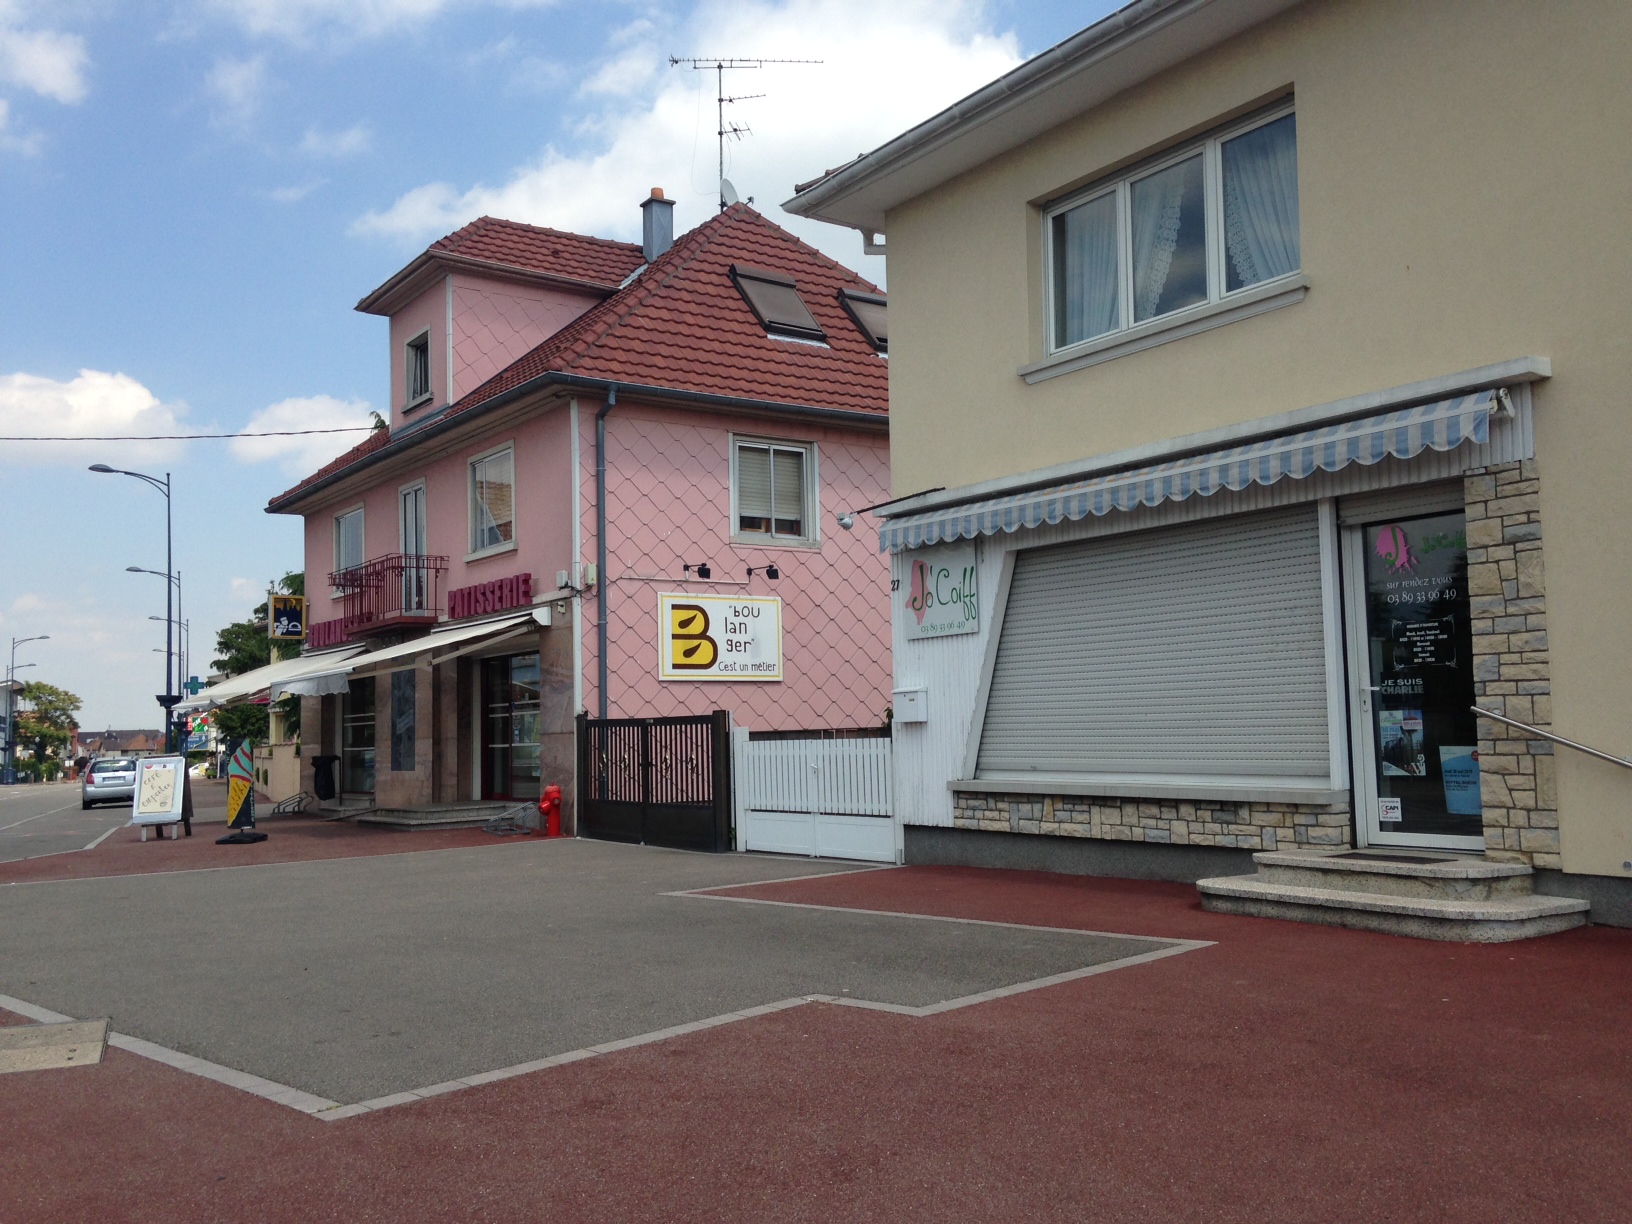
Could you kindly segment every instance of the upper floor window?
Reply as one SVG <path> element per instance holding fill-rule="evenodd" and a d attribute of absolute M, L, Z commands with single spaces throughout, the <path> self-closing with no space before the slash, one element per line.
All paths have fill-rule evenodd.
<path fill-rule="evenodd" d="M 1055 351 L 1192 307 L 1221 300 L 1238 291 L 1297 272 L 1300 267 L 1299 216 L 1295 116 L 1290 110 L 1249 122 L 1175 153 L 1157 165 L 1111 183 L 1098 185 L 1053 207 L 1047 214 L 1050 349 Z"/>
<path fill-rule="evenodd" d="M 421 333 L 406 344 L 406 402 L 409 406 L 431 395 L 431 385 L 429 331 Z"/>
<path fill-rule="evenodd" d="M 787 542 L 808 542 L 814 539 L 814 447 L 793 443 L 739 441 L 735 442 L 735 464 L 733 489 L 736 534 L 740 537 L 758 537 Z"/>
<path fill-rule="evenodd" d="M 340 571 L 360 566 L 364 560 L 364 510 L 360 507 L 336 516 L 334 524 L 334 571 Z"/>
<path fill-rule="evenodd" d="M 498 547 L 514 542 L 514 471 L 513 448 L 508 446 L 472 461 L 470 467 L 471 525 L 471 552 L 477 552 Z"/>

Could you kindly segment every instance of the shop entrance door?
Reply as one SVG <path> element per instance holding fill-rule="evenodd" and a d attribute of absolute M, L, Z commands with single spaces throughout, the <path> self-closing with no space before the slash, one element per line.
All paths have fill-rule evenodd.
<path fill-rule="evenodd" d="M 482 798 L 534 802 L 541 796 L 540 715 L 540 657 L 537 652 L 481 660 L 482 694 Z"/>
<path fill-rule="evenodd" d="M 1345 526 L 1343 542 L 1357 833 L 1362 844 L 1481 852 L 1483 841 L 1476 725 L 1465 519 L 1461 511 L 1385 519 Z"/>

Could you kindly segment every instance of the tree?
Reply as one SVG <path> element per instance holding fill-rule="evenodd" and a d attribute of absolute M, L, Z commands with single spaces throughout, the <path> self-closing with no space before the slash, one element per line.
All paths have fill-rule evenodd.
<path fill-rule="evenodd" d="M 31 749 L 37 769 L 43 768 L 49 758 L 61 756 L 58 751 L 70 743 L 79 725 L 74 716 L 81 707 L 81 699 L 67 690 L 42 682 L 28 682 L 23 685 L 19 695 L 22 705 L 16 716 L 16 742 Z"/>
<path fill-rule="evenodd" d="M 229 624 L 218 632 L 213 666 L 229 677 L 269 665 L 273 660 L 274 644 L 268 636 L 268 603 L 256 605 L 249 619 Z M 247 703 L 223 708 L 217 712 L 217 725 L 222 735 L 229 739 L 267 740 L 269 728 L 268 707 Z M 304 595 L 304 574 L 292 571 L 277 582 L 276 587 L 281 594 Z M 288 697 L 280 700 L 280 709 L 288 716 L 290 729 L 298 733 L 299 697 Z M 291 643 L 279 644 L 278 658 L 292 657 L 296 649 Z"/>

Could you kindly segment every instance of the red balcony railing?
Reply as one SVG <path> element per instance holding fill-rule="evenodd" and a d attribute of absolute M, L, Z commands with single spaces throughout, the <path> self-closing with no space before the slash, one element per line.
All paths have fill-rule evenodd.
<path fill-rule="evenodd" d="M 434 624 L 442 613 L 443 577 L 448 567 L 447 557 L 416 554 L 389 554 L 329 575 L 330 584 L 341 593 L 342 618 L 346 635 L 353 638 L 393 628 Z"/>

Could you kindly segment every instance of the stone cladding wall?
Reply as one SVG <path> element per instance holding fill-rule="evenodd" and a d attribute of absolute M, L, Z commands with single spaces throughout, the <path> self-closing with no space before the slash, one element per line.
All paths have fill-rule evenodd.
<path fill-rule="evenodd" d="M 1345 848 L 1351 846 L 1351 819 L 1348 804 L 1323 806 L 1277 803 L 1126 799 L 1106 797 L 1048 796 L 961 792 L 954 795 L 954 826 L 963 829 L 1185 845 L 1267 850 L 1299 848 Z"/>
<path fill-rule="evenodd" d="M 1464 479 L 1475 689 L 1478 706 L 1540 728 L 1551 728 L 1552 714 L 1537 469 L 1534 459 L 1490 468 Z M 1484 833 L 1488 857 L 1528 862 L 1540 868 L 1561 868 L 1553 744 L 1483 717 L 1478 726 Z"/>

